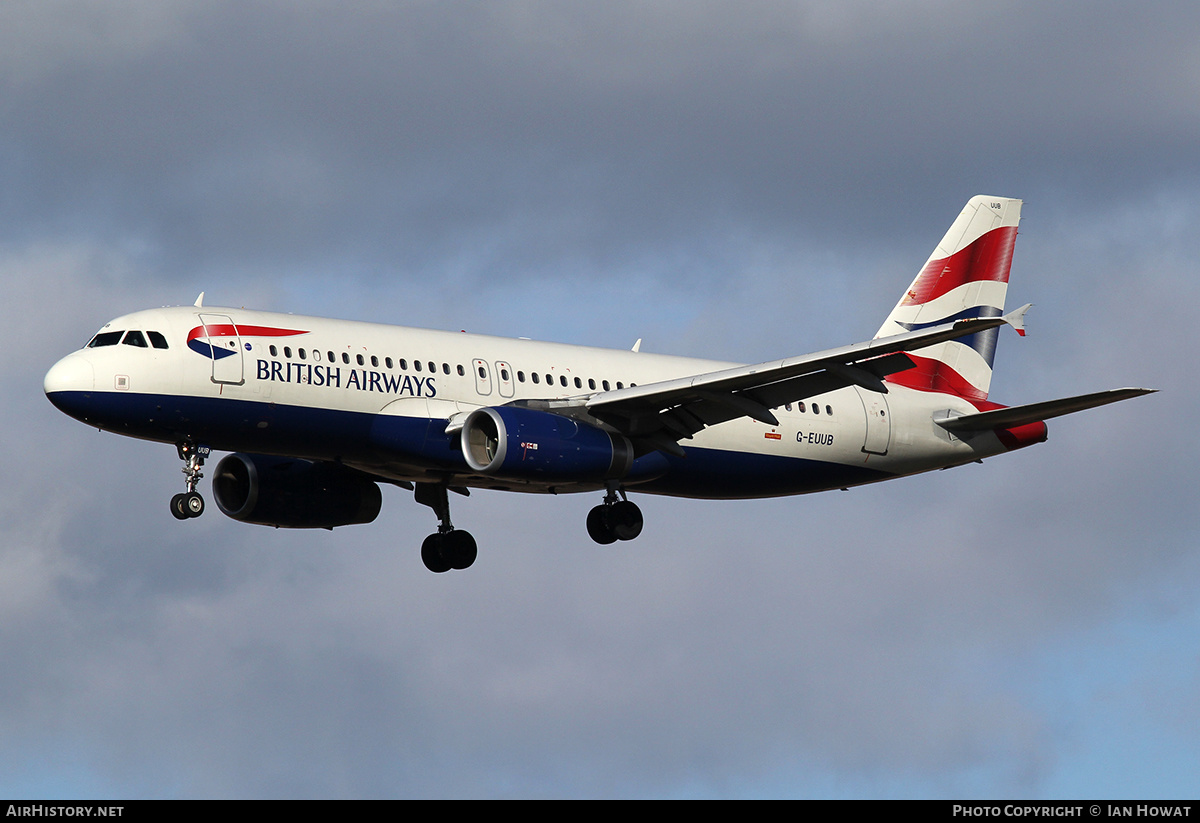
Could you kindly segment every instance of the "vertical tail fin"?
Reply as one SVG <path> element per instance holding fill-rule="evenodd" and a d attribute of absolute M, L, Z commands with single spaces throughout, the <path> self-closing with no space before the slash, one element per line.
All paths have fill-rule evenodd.
<path fill-rule="evenodd" d="M 875 336 L 879 338 L 968 317 L 1002 317 L 1011 262 L 1022 204 L 1021 200 L 981 195 L 971 198 Z M 986 399 L 989 390 L 998 328 L 909 353 L 917 367 L 887 376 L 888 382 L 921 390 L 951 393 L 972 400 Z"/>

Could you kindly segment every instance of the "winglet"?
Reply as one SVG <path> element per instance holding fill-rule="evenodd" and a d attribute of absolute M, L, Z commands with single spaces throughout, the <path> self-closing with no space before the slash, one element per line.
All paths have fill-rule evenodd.
<path fill-rule="evenodd" d="M 1003 316 L 1003 320 L 1014 328 L 1020 336 L 1024 337 L 1027 334 L 1024 326 L 1024 316 L 1028 310 L 1032 307 L 1033 303 L 1027 303 L 1019 308 Z"/>
<path fill-rule="evenodd" d="M 203 299 L 206 294 L 202 291 L 197 298 L 194 304 L 195 307 L 203 307 Z"/>

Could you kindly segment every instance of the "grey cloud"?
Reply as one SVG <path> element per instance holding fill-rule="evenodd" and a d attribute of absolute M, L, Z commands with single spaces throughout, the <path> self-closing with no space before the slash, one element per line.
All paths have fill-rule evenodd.
<path fill-rule="evenodd" d="M 941 202 L 945 191 L 998 185 L 1031 193 L 1052 186 L 1135 186 L 1190 172 L 1196 109 L 1185 92 L 1194 56 L 1177 17 L 1116 8 L 1082 28 L 1069 11 L 1017 7 L 1009 13 L 930 4 L 887 15 L 857 4 L 842 12 L 790 4 L 702 7 L 674 5 L 586 11 L 550 4 L 374 7 L 354 13 L 316 3 L 301 9 L 182 3 L 151 15 L 144 33 L 98 41 L 82 35 L 104 12 L 54 19 L 58 61 L 22 49 L 7 96 L 9 152 L 20 184 L 8 211 L 8 231 L 91 229 L 105 235 L 134 232 L 174 268 L 350 254 L 414 275 L 469 244 L 492 249 L 471 262 L 475 280 L 495 269 L 565 276 L 562 263 L 583 260 L 586 270 L 652 264 L 664 247 L 711 260 L 729 236 L 754 225 L 782 238 L 844 234 L 862 214 L 855 200 L 864 189 L 919 213 Z M 917 226 L 903 219 L 893 233 L 906 235 Z M 125 19 L 130 6 L 107 13 Z"/>

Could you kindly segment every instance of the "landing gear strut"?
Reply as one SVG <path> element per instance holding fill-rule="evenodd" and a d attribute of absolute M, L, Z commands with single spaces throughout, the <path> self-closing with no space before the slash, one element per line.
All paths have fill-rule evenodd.
<path fill-rule="evenodd" d="M 182 441 L 176 444 L 179 458 L 185 462 L 185 466 L 182 470 L 185 475 L 187 491 L 172 497 L 170 504 L 170 510 L 177 519 L 182 520 L 199 516 L 203 513 L 205 506 L 204 498 L 195 490 L 203 474 L 200 470 L 206 457 L 211 453 L 207 446 L 198 446 L 193 443 Z"/>
<path fill-rule="evenodd" d="M 590 510 L 586 522 L 589 535 L 596 542 L 603 545 L 610 544 L 618 540 L 632 540 L 641 533 L 643 526 L 643 517 L 639 507 L 628 499 L 623 489 L 615 486 L 609 486 L 603 503 Z"/>
<path fill-rule="evenodd" d="M 421 552 L 423 562 L 431 572 L 441 573 L 454 569 L 465 569 L 471 566 L 477 557 L 477 545 L 471 534 L 464 530 L 455 529 L 450 521 L 447 485 L 443 483 L 416 483 L 415 488 L 415 498 L 418 503 L 431 507 L 439 520 L 438 532 L 428 536 L 423 542 Z"/>

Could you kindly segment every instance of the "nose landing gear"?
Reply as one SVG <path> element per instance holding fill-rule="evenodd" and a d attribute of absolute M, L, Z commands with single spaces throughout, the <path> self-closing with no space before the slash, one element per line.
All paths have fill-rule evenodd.
<path fill-rule="evenodd" d="M 208 446 L 198 446 L 192 443 L 184 441 L 176 444 L 179 458 L 185 462 L 185 466 L 182 470 L 186 478 L 187 491 L 173 496 L 170 503 L 171 514 L 177 519 L 182 520 L 201 516 L 205 507 L 205 501 L 196 488 L 203 474 L 200 470 L 206 457 L 211 453 Z"/>
<path fill-rule="evenodd" d="M 589 536 L 596 542 L 602 545 L 610 544 L 618 540 L 631 540 L 640 535 L 644 523 L 642 513 L 636 504 L 628 500 L 624 490 L 616 487 L 609 487 L 603 503 L 590 510 L 586 523 Z M 618 491 L 622 499 L 618 500 Z"/>

